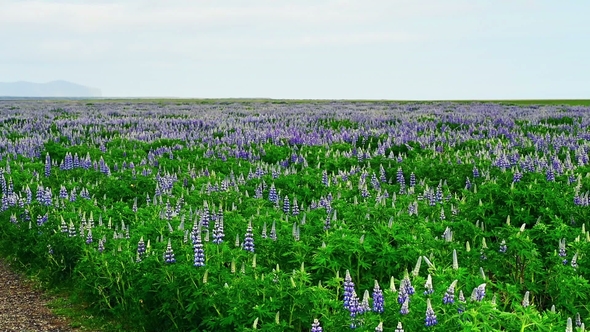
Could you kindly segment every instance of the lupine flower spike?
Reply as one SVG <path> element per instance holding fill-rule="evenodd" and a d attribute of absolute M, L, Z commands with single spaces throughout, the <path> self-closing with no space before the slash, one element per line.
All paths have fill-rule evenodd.
<path fill-rule="evenodd" d="M 454 280 L 451 284 L 446 291 L 445 295 L 443 297 L 443 303 L 446 304 L 453 304 L 454 302 L 454 298 L 455 288 L 457 284 L 458 280 Z"/>
<path fill-rule="evenodd" d="M 425 326 L 428 327 L 433 326 L 437 324 L 437 319 L 432 307 L 431 302 L 429 297 L 427 300 L 427 305 L 425 321 Z"/>
<path fill-rule="evenodd" d="M 171 244 L 171 240 L 169 239 L 167 246 L 167 248 L 164 256 L 166 264 L 167 263 L 174 263 L 176 262 L 175 258 Z"/>
<path fill-rule="evenodd" d="M 394 332 L 404 332 L 403 326 L 401 322 L 398 322 L 397 326 Z"/>
<path fill-rule="evenodd" d="M 434 292 L 432 282 L 432 278 L 430 274 L 427 277 L 426 283 L 425 284 L 425 288 L 424 295 L 429 295 L 433 293 Z"/>
<path fill-rule="evenodd" d="M 527 307 L 530 305 L 529 298 L 530 294 L 529 291 L 526 291 L 524 297 L 522 301 L 522 306 L 526 308 Z"/>
<path fill-rule="evenodd" d="M 383 322 L 380 322 L 375 329 L 375 332 L 383 332 Z"/>
<path fill-rule="evenodd" d="M 323 330 L 318 319 L 314 319 L 314 321 L 311 328 L 311 332 L 322 332 Z"/>
<path fill-rule="evenodd" d="M 405 315 L 409 313 L 409 297 L 406 297 L 404 301 L 400 310 L 400 314 Z"/>
<path fill-rule="evenodd" d="M 379 285 L 376 279 L 374 283 L 373 295 L 372 293 L 373 303 L 373 311 L 377 313 L 383 313 L 384 309 L 384 304 L 383 293 L 379 286 Z"/>

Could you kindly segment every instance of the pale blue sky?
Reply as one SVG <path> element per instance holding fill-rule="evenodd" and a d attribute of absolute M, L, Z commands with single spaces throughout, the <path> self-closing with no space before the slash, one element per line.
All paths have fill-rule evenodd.
<path fill-rule="evenodd" d="M 474 0 L 436 0 L 260 1 L 225 0 L 183 1 L 170 0 L 80 1 L 0 1 L 0 82 L 24 80 L 42 83 L 62 79 L 102 89 L 103 96 L 244 97 L 339 99 L 513 99 L 552 98 L 590 98 L 590 1 Z"/>

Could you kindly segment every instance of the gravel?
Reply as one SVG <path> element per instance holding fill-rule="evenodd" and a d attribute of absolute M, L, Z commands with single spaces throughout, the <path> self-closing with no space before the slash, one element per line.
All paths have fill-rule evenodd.
<path fill-rule="evenodd" d="M 78 331 L 69 327 L 66 318 L 53 315 L 46 306 L 47 300 L 40 291 L 34 289 L 31 284 L 22 276 L 14 272 L 6 262 L 0 259 L 0 331 L 4 332 L 13 331 L 50 331 L 54 332 L 61 331 Z"/>

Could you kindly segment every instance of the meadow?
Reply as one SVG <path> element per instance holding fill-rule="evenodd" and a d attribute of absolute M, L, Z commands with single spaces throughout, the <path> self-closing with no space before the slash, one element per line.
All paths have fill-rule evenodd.
<path fill-rule="evenodd" d="M 148 331 L 583 331 L 589 316 L 590 274 L 588 217 L 590 213 L 590 107 L 587 102 L 435 102 L 216 100 L 194 101 L 150 100 L 16 100 L 0 100 L 0 255 L 18 264 L 47 288 L 65 290 L 97 316 L 109 318 L 121 330 Z"/>

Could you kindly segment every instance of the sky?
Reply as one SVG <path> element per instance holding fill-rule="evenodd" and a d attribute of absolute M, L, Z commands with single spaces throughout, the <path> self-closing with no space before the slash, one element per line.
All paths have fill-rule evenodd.
<path fill-rule="evenodd" d="M 101 89 L 103 96 L 124 97 L 343 99 L 440 100 L 459 99 L 545 99 L 590 98 L 590 1 L 518 0 L 351 0 L 336 1 L 316 0 L 190 0 L 54 1 L 0 0 L 0 82 L 27 81 L 41 83 L 56 80 L 65 80 Z"/>

